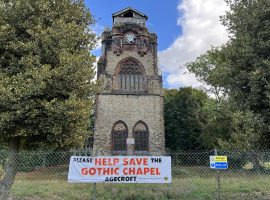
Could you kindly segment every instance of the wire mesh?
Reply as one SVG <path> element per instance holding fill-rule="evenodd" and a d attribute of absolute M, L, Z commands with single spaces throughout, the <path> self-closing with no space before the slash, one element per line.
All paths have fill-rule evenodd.
<path fill-rule="evenodd" d="M 8 150 L 0 150 L 0 199 L 4 200 L 3 193 L 7 192 L 4 184 L 6 180 L 11 179 L 11 168 L 17 170 L 14 182 L 10 190 L 6 195 L 10 200 L 69 199 L 168 199 L 270 199 L 270 151 L 239 151 L 217 150 L 218 155 L 224 155 L 228 157 L 229 168 L 224 170 L 219 170 L 211 169 L 209 163 L 209 157 L 216 154 L 214 151 L 168 151 L 165 156 L 171 156 L 172 160 L 172 184 L 121 184 L 103 183 L 97 184 L 94 191 L 94 184 L 72 184 L 67 182 L 69 164 L 69 160 L 72 155 L 90 156 L 93 154 L 89 150 L 55 151 L 21 151 L 18 155 L 18 162 L 11 162 Z M 141 154 L 142 157 L 147 154 Z M 218 178 L 220 182 L 218 186 Z"/>

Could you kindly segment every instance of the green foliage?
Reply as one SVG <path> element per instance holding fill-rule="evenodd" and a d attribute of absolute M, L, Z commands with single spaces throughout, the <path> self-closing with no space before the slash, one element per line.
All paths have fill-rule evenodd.
<path fill-rule="evenodd" d="M 204 113 L 202 112 L 202 108 L 208 99 L 207 94 L 200 90 L 189 88 L 181 88 L 178 90 L 174 89 L 170 90 L 165 90 L 164 99 L 164 107 L 165 129 L 166 143 L 166 147 L 173 150 L 178 149 L 183 149 L 181 150 L 190 149 L 199 149 L 203 148 L 200 142 L 199 138 L 202 132 L 204 121 Z"/>
<path fill-rule="evenodd" d="M 270 2 L 267 0 L 227 0 L 230 9 L 222 19 L 222 23 L 226 26 L 230 36 L 229 42 L 221 47 L 217 48 L 213 48 L 203 55 L 197 58 L 194 62 L 187 64 L 189 70 L 195 73 L 195 75 L 216 90 L 218 95 L 218 106 L 222 106 L 222 104 L 226 104 L 228 113 L 231 119 L 230 128 L 227 133 L 231 136 L 227 141 L 220 141 L 224 144 L 229 141 L 236 148 L 261 148 L 270 148 L 270 87 L 269 83 L 270 77 L 270 25 Z"/>
<path fill-rule="evenodd" d="M 261 135 L 260 134 L 262 133 L 263 123 L 261 117 L 248 110 L 244 111 L 238 111 L 232 112 L 231 116 L 232 118 L 232 122 L 231 126 L 233 129 L 230 136 L 229 140 L 221 141 L 222 146 L 225 148 L 229 148 L 229 149 L 237 147 L 239 149 L 256 149 L 260 144 L 260 139 Z"/>
<path fill-rule="evenodd" d="M 198 149 L 212 149 L 224 146 L 224 141 L 228 141 L 232 139 L 231 133 L 232 125 L 232 119 L 231 112 L 228 108 L 227 102 L 220 103 L 215 99 L 210 98 L 206 93 L 200 90 L 189 87 L 187 88 L 181 88 L 178 90 L 174 89 L 170 90 L 165 90 L 164 101 L 165 134 L 166 138 L 166 146 L 172 150 L 179 149 L 183 150 Z"/>
<path fill-rule="evenodd" d="M 232 119 L 231 118 L 231 113 L 228 109 L 228 105 L 224 102 L 222 103 L 218 103 L 218 101 L 214 99 L 209 99 L 206 103 L 202 109 L 202 112 L 205 113 L 205 116 L 203 129 L 199 139 L 203 146 L 207 149 L 211 149 L 218 148 L 222 147 L 223 141 L 227 141 L 231 138 L 230 135 Z"/>
<path fill-rule="evenodd" d="M 213 48 L 206 53 L 198 57 L 194 62 L 188 63 L 187 62 L 187 67 L 189 71 L 193 72 L 199 80 L 205 83 L 209 86 L 210 86 L 210 92 L 212 92 L 219 101 L 225 97 L 228 91 L 224 84 L 227 80 L 225 79 L 227 79 L 223 74 L 226 69 L 226 67 L 224 63 L 225 56 L 223 51 L 221 51 L 222 47 L 218 48 Z"/>
<path fill-rule="evenodd" d="M 65 164 L 68 163 L 71 155 L 71 153 L 63 151 L 54 151 L 56 152 L 50 151 L 46 152 L 42 151 L 38 151 L 26 153 L 25 151 L 21 151 L 19 155 L 19 164 L 18 171 L 21 172 L 29 172 L 34 171 L 39 169 L 43 169 L 48 167 L 61 166 L 65 165 L 65 167 L 69 167 Z"/>
<path fill-rule="evenodd" d="M 96 58 L 89 53 L 96 43 L 96 37 L 90 29 L 90 27 L 94 22 L 90 13 L 86 8 L 82 0 L 71 1 L 67 0 L 39 0 L 35 1 L 27 0 L 0 0 L 0 124 L 1 140 L 8 140 L 19 136 L 25 139 L 27 143 L 36 146 L 62 148 L 69 146 L 80 145 L 89 134 L 89 118 L 93 104 L 93 95 L 97 92 L 98 85 L 91 81 L 95 75 L 93 64 Z"/>

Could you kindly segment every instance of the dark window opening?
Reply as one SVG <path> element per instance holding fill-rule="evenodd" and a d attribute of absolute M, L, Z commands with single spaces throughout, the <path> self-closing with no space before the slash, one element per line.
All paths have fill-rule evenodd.
<path fill-rule="evenodd" d="M 127 150 L 126 140 L 128 136 L 128 133 L 126 125 L 122 122 L 115 122 L 117 123 L 113 126 L 112 135 L 112 151 L 115 153 L 125 153 Z"/>
<path fill-rule="evenodd" d="M 124 14 L 123 13 L 123 17 L 133 17 L 133 12 L 130 11 Z"/>
<path fill-rule="evenodd" d="M 141 122 L 140 122 L 138 123 L 137 123 L 134 129 L 135 146 L 135 151 L 148 151 L 149 149 L 149 137 L 148 130 L 145 124 Z"/>

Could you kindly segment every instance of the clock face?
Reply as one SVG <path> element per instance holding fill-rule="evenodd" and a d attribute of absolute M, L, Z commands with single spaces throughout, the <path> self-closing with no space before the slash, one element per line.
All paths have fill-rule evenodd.
<path fill-rule="evenodd" d="M 126 41 L 129 43 L 134 43 L 135 41 L 134 42 L 135 36 L 135 35 L 131 33 L 129 33 L 125 35 Z"/>

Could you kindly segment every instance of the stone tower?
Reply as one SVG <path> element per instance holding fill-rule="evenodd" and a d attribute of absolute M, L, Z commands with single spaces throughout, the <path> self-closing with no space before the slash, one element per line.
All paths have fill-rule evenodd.
<path fill-rule="evenodd" d="M 163 98 L 162 77 L 158 74 L 157 61 L 157 35 L 149 32 L 146 26 L 146 20 L 149 18 L 144 14 L 134 9 L 129 7 L 113 14 L 113 26 L 111 30 L 105 30 L 102 35 L 102 54 L 98 62 L 98 79 L 103 81 L 104 87 L 103 91 L 96 96 L 95 126 L 93 151 L 100 155 L 117 155 L 121 154 L 126 155 L 148 154 L 153 155 L 162 155 L 165 151 L 165 141 L 163 111 Z"/>

